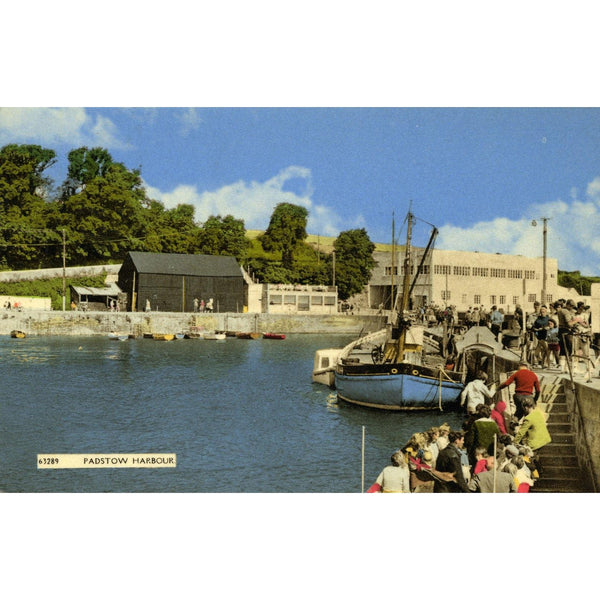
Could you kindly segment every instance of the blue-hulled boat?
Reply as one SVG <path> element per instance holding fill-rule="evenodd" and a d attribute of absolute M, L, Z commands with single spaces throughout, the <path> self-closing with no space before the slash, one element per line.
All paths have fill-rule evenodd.
<path fill-rule="evenodd" d="M 397 311 L 397 315 L 387 327 L 375 333 L 362 337 L 348 345 L 338 354 L 335 366 L 335 387 L 340 400 L 367 407 L 390 410 L 413 410 L 442 409 L 458 405 L 460 393 L 464 388 L 466 372 L 456 370 L 440 356 L 428 358 L 423 350 L 424 336 L 424 327 L 414 319 L 409 311 L 409 300 L 412 289 L 410 285 L 410 242 L 413 217 L 409 212 L 402 293 Z M 437 232 L 435 227 L 421 264 L 424 260 Z"/>

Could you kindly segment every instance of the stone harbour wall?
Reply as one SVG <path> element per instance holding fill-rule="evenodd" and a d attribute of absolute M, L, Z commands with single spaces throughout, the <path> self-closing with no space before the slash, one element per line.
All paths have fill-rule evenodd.
<path fill-rule="evenodd" d="M 582 465 L 591 472 L 596 483 L 596 491 L 600 491 L 600 391 L 594 387 L 576 382 L 575 387 L 576 394 L 574 394 L 569 381 L 565 379 L 564 388 L 567 401 L 573 421 L 573 430 L 575 434 L 575 442 L 577 449 L 577 454 L 582 460 L 589 456 L 589 464 Z M 576 416 L 578 411 L 575 405 L 578 398 L 579 410 L 581 417 L 581 422 Z"/>
<path fill-rule="evenodd" d="M 209 330 L 251 332 L 312 333 L 327 334 L 334 333 L 358 335 L 363 332 L 372 332 L 382 327 L 386 320 L 380 316 L 366 315 L 278 315 L 258 313 L 202 313 L 138 312 L 134 313 L 62 311 L 16 310 L 0 311 L 0 335 L 9 335 L 12 330 L 19 330 L 33 336 L 38 335 L 73 336 L 106 335 L 112 331 L 124 334 L 142 335 L 146 333 L 175 333 L 184 332 L 194 326 Z"/>

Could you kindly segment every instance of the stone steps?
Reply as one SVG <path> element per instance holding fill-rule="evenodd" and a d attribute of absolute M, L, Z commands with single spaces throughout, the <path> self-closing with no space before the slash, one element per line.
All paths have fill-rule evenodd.
<path fill-rule="evenodd" d="M 571 418 L 566 401 L 566 396 L 563 390 L 564 380 L 555 377 L 548 385 L 542 384 L 544 408 L 547 413 L 547 428 L 552 438 L 552 442 L 539 450 L 540 478 L 530 490 L 535 493 L 579 493 L 591 491 L 579 466 L 574 434 L 572 429 Z"/>

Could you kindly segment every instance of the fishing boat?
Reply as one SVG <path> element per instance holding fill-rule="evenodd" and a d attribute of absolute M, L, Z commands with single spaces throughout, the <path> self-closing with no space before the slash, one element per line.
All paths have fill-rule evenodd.
<path fill-rule="evenodd" d="M 274 339 L 281 340 L 285 339 L 285 334 L 279 333 L 266 332 L 262 335 L 263 339 Z"/>
<path fill-rule="evenodd" d="M 26 336 L 25 332 L 18 330 L 12 330 L 10 333 L 10 337 L 13 338 L 22 339 L 26 337 Z"/>
<path fill-rule="evenodd" d="M 407 222 L 407 238 L 405 250 L 402 289 L 393 303 L 392 316 L 386 326 L 379 331 L 363 336 L 347 345 L 339 353 L 335 364 L 334 383 L 339 399 L 356 405 L 387 410 L 443 410 L 448 407 L 457 406 L 460 393 L 464 388 L 465 372 L 456 370 L 453 365 L 447 364 L 442 356 L 427 355 L 423 350 L 424 342 L 424 327 L 409 310 L 410 299 L 417 277 L 410 281 L 411 265 L 411 236 L 414 217 L 409 211 Z M 434 228 L 418 269 L 413 269 L 418 275 L 437 234 L 438 229 Z"/>

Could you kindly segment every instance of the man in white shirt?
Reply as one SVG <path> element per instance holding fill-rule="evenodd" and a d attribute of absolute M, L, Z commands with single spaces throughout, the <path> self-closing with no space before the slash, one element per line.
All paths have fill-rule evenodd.
<path fill-rule="evenodd" d="M 482 371 L 478 371 L 477 378 L 468 383 L 461 393 L 461 408 L 466 403 L 466 410 L 468 414 L 474 414 L 476 411 L 476 407 L 480 404 L 485 404 L 485 398 L 492 399 L 495 394 L 495 386 L 492 386 L 492 389 L 488 388 L 486 384 L 488 378 L 486 373 Z"/>

